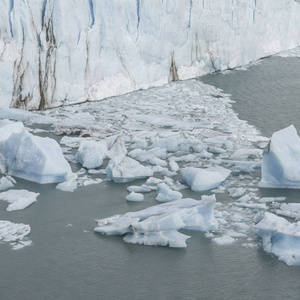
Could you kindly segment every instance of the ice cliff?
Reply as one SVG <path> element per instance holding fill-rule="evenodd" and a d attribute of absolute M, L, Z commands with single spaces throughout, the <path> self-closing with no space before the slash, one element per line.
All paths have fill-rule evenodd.
<path fill-rule="evenodd" d="M 297 46 L 300 42 L 300 4 L 293 0 L 151 0 L 145 1 L 133 0 L 4 0 L 0 2 L 0 107 L 20 107 L 28 109 L 35 109 L 90 100 L 97 100 L 152 86 L 162 85 L 173 80 L 191 78 L 217 70 L 237 67 L 271 54 Z"/>

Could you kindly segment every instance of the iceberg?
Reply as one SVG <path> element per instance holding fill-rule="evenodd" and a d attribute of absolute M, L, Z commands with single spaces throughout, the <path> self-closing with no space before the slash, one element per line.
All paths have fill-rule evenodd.
<path fill-rule="evenodd" d="M 271 213 L 266 212 L 263 219 L 259 223 L 255 225 L 256 232 L 262 239 L 263 247 L 266 252 L 271 253 L 278 257 L 282 261 L 291 266 L 300 266 L 300 223 L 289 223 L 286 219 L 277 216 Z"/>
<path fill-rule="evenodd" d="M 26 131 L 24 127 L 21 123 L 16 123 L 5 120 L 0 123 L 0 133 L 4 132 L 0 139 L 0 152 L 5 162 L 5 170 L 9 175 L 40 183 L 47 183 L 62 182 L 66 180 L 66 176 L 72 173 L 70 166 L 65 159 L 58 143 L 52 139 L 35 136 Z"/>
<path fill-rule="evenodd" d="M 150 167 L 146 167 L 142 165 L 137 161 L 129 157 L 123 155 L 119 155 L 110 160 L 106 169 L 107 176 L 109 179 L 119 183 L 124 182 L 128 182 L 133 181 L 137 179 L 142 179 L 153 175 L 153 171 Z"/>
<path fill-rule="evenodd" d="M 98 221 L 98 226 L 93 230 L 96 232 L 109 235 L 124 235 L 124 241 L 130 243 L 148 245 L 179 247 L 179 248 L 186 247 L 186 240 L 190 237 L 178 232 L 179 229 L 186 229 L 204 231 L 218 230 L 218 224 L 214 217 L 214 206 L 216 201 L 214 195 L 210 196 L 202 196 L 201 201 L 188 198 L 165 203 L 153 206 L 137 212 L 129 212 L 123 215 L 117 215 L 104 219 Z"/>
<path fill-rule="evenodd" d="M 203 191 L 210 190 L 216 188 L 230 175 L 231 171 L 227 169 L 220 167 L 212 167 L 204 169 L 204 168 L 187 167 L 180 170 L 183 179 L 190 187 L 194 191 Z"/>
<path fill-rule="evenodd" d="M 300 139 L 294 126 L 293 125 L 274 133 L 272 136 L 270 141 L 264 152 L 261 169 L 262 175 L 261 180 L 259 183 L 259 187 L 266 188 L 287 188 L 300 189 Z"/>
<path fill-rule="evenodd" d="M 277 0 L 251 1 L 247 0 L 189 1 L 175 0 L 153 1 L 117 0 L 88 1 L 84 0 L 64 1 L 55 0 L 35 1 L 33 6 L 29 1 L 2 0 L 0 4 L 0 100 L 0 107 L 6 108 L 13 107 L 28 109 L 39 109 L 93 100 L 98 100 L 153 86 L 161 86 L 173 80 L 184 80 L 220 70 L 237 67 L 278 52 L 296 47 L 300 42 L 300 31 L 299 24 L 300 4 L 293 0 Z"/>
<path fill-rule="evenodd" d="M 167 202 L 181 199 L 183 195 L 180 192 L 171 190 L 169 186 L 167 184 L 163 183 L 159 183 L 157 186 L 157 195 L 156 200 L 160 202 Z"/>

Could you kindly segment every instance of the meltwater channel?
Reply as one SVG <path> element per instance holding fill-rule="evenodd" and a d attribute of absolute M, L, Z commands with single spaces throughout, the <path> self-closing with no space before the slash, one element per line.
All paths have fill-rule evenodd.
<path fill-rule="evenodd" d="M 10 221 L 20 223 L 30 224 L 32 229 L 30 237 L 34 245 L 15 251 L 7 244 L 0 244 L 0 300 L 29 299 L 173 299 L 228 299 L 232 300 L 263 299 L 267 300 L 300 299 L 300 267 L 289 267 L 274 256 L 264 252 L 262 248 L 244 248 L 235 243 L 227 246 L 215 245 L 200 232 L 188 232 L 192 237 L 188 242 L 188 247 L 184 249 L 133 245 L 124 243 L 121 237 L 94 234 L 93 230 L 96 224 L 93 220 L 132 210 L 139 210 L 150 205 L 146 195 L 144 203 L 130 204 L 124 201 L 127 194 L 123 184 L 117 186 L 108 182 L 103 185 L 94 185 L 78 189 L 73 193 L 62 193 L 54 188 L 54 185 L 39 185 L 18 179 L 18 189 L 25 188 L 41 193 L 38 204 L 19 212 L 10 215 Z M 225 74 L 209 75 L 199 79 L 215 86 L 232 95 L 232 99 L 236 101 L 233 107 L 241 118 L 256 126 L 265 136 L 270 137 L 273 132 L 293 123 L 300 133 L 299 113 L 300 109 L 300 59 L 272 57 L 262 60 L 260 64 L 251 66 L 246 70 L 234 70 Z M 289 191 L 288 197 L 294 202 L 299 202 L 299 191 Z M 0 219 L 4 219 L 6 205 L 0 202 Z"/>

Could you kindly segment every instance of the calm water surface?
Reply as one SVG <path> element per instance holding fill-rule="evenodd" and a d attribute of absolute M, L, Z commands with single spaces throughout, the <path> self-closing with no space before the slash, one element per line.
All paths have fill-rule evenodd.
<path fill-rule="evenodd" d="M 187 232 L 192 236 L 186 249 L 176 249 L 131 245 L 123 242 L 122 237 L 94 234 L 93 230 L 96 225 L 94 219 L 107 217 L 119 213 L 139 210 L 153 204 L 154 193 L 147 194 L 143 203 L 129 203 L 124 199 L 127 194 L 124 184 L 117 185 L 109 182 L 79 188 L 73 193 L 65 193 L 55 189 L 55 185 L 40 185 L 18 180 L 17 189 L 25 188 L 41 193 L 37 202 L 29 208 L 19 212 L 9 213 L 5 211 L 6 204 L 0 203 L 0 219 L 20 223 L 30 224 L 32 245 L 14 252 L 9 245 L 4 244 L 0 245 L 0 300 L 24 299 L 208 299 L 266 299 L 300 299 L 300 268 L 287 266 L 275 257 L 264 252 L 261 248 L 256 249 L 240 247 L 239 241 L 229 246 L 216 246 L 200 232 Z M 276 130 L 293 123 L 299 128 L 299 103 L 300 87 L 299 83 L 300 63 L 297 59 L 284 59 L 275 57 L 263 60 L 260 65 L 251 67 L 246 71 L 233 71 L 227 75 L 217 74 L 204 77 L 203 81 L 221 88 L 235 100 L 234 108 L 242 118 L 257 126 L 265 136 L 269 136 Z M 299 192 L 291 190 L 285 193 L 292 202 L 299 201 Z M 281 195 L 283 190 L 262 190 L 262 195 Z M 201 194 L 185 191 L 186 195 L 200 200 Z M 226 201 L 226 195 L 218 195 L 218 201 Z"/>

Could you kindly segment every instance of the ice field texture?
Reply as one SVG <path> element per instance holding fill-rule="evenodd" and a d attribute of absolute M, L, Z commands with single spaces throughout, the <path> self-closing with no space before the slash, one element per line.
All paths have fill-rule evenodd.
<path fill-rule="evenodd" d="M 271 0 L 255 1 L 243 0 L 193 1 L 171 0 L 157 1 L 113 0 L 89 1 L 84 0 L 64 1 L 56 0 L 34 1 L 23 1 L 1 0 L 0 5 L 0 98 L 0 108 L 19 107 L 28 109 L 50 107 L 89 100 L 97 100 L 155 86 L 160 86 L 174 80 L 194 78 L 211 72 L 245 65 L 260 58 L 298 46 L 300 42 L 300 4 L 292 0 Z"/>
<path fill-rule="evenodd" d="M 196 80 L 187 80 L 152 89 L 139 91 L 98 102 L 62 107 L 36 112 L 8 109 L 2 110 L 2 117 L 14 120 L 22 120 L 28 129 L 33 124 L 32 135 L 40 133 L 39 124 L 44 124 L 42 133 L 63 134 L 57 136 L 60 148 L 72 169 L 78 170 L 67 176 L 65 181 L 56 187 L 67 192 L 97 183 L 101 189 L 108 183 L 121 186 L 128 194 L 119 199 L 134 207 L 141 201 L 150 207 L 142 211 L 128 212 L 100 220 L 95 232 L 124 235 L 124 240 L 130 243 L 179 247 L 187 247 L 190 241 L 184 229 L 200 229 L 204 231 L 203 235 L 212 241 L 212 247 L 242 246 L 255 249 L 263 246 L 265 237 L 269 239 L 267 251 L 274 254 L 290 265 L 297 265 L 299 261 L 292 256 L 298 257 L 297 249 L 292 243 L 290 248 L 270 236 L 277 235 L 276 230 L 271 233 L 259 228 L 271 226 L 274 220 L 266 217 L 266 213 L 289 218 L 290 226 L 284 226 L 284 234 L 292 236 L 300 214 L 300 209 L 298 203 L 288 203 L 286 196 L 262 196 L 261 191 L 258 187 L 261 177 L 262 158 L 267 152 L 263 148 L 268 147 L 269 139 L 262 137 L 256 128 L 239 119 L 232 109 L 230 97 L 219 90 Z M 187 173 L 196 187 L 205 185 L 205 191 L 192 191 L 192 185 L 184 176 L 185 169 Z M 25 130 L 19 123 L 11 121 L 2 121 L 18 132 Z M 4 189 L 12 189 L 4 183 L 9 181 L 16 186 L 14 179 L 5 175 L 0 179 Z M 91 166 L 84 167 L 84 149 L 88 149 Z M 210 173 L 203 178 L 194 175 L 193 170 Z M 99 153 L 104 153 L 101 167 L 96 164 Z M 285 146 L 290 139 L 297 140 L 295 136 L 289 138 L 281 134 Z M 1 170 L 6 166 L 3 157 L 0 161 Z M 217 176 L 210 176 L 212 172 L 216 172 Z M 207 201 L 205 207 L 201 198 Z M 116 208 L 115 214 L 120 214 Z M 7 129 L 2 132 L 10 133 Z"/>

